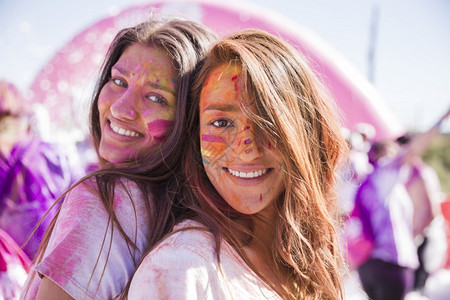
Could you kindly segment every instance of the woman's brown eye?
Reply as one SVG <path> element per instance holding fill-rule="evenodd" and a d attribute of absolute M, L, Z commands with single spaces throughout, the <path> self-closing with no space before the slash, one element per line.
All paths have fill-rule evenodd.
<path fill-rule="evenodd" d="M 218 120 L 216 121 L 212 122 L 213 126 L 221 128 L 225 127 L 229 127 L 230 122 L 226 120 Z"/>

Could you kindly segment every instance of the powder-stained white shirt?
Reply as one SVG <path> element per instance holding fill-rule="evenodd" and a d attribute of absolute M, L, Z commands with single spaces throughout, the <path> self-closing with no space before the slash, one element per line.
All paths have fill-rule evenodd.
<path fill-rule="evenodd" d="M 223 240 L 221 247 L 220 257 L 223 273 L 220 270 L 214 249 L 214 240 L 212 235 L 209 231 L 194 229 L 189 229 L 174 233 L 164 240 L 146 256 L 133 277 L 129 293 L 129 299 L 165 299 L 169 300 L 190 299 L 282 299 L 254 273 L 231 246 Z M 185 220 L 174 228 L 174 230 L 191 227 L 205 227 L 199 223 L 191 220 Z"/>
<path fill-rule="evenodd" d="M 61 287 L 75 299 L 113 299 L 121 293 L 148 246 L 148 216 L 141 192 L 135 183 L 123 180 L 126 190 L 119 184 L 115 187 L 114 209 L 119 221 L 127 235 L 137 244 L 139 250 L 134 250 L 129 247 L 117 227 L 108 222 L 108 214 L 94 189 L 87 184 L 82 184 L 73 189 L 65 199 L 43 259 L 35 268 L 42 275 L 50 279 Z M 39 276 L 34 276 L 32 286 L 25 299 L 34 299 L 40 282 Z"/>

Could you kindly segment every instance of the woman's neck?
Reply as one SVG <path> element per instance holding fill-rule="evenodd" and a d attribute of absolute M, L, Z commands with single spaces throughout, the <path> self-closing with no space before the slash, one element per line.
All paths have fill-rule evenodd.
<path fill-rule="evenodd" d="M 285 293 L 287 288 L 289 290 L 289 273 L 287 269 L 282 265 L 277 262 L 271 249 L 257 242 L 253 242 L 249 245 L 244 247 L 244 252 L 246 256 L 249 260 L 254 270 L 260 276 L 268 283 L 279 293 Z"/>
<path fill-rule="evenodd" d="M 276 212 L 274 208 L 273 210 L 264 212 L 264 215 L 260 215 L 254 219 L 254 231 L 253 229 L 254 237 L 250 244 L 244 247 L 244 252 L 257 272 L 276 286 L 288 286 L 288 271 L 276 261 L 274 250 L 275 222 L 275 218 Z"/>
<path fill-rule="evenodd" d="M 254 220 L 254 238 L 251 244 L 252 247 L 258 248 L 262 250 L 266 249 L 271 252 L 275 231 L 275 226 L 274 222 L 272 222 L 263 217 L 257 216 Z"/>

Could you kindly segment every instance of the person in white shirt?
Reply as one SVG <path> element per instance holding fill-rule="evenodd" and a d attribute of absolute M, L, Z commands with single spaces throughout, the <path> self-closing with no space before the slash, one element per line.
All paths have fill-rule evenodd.
<path fill-rule="evenodd" d="M 161 241 L 143 260 L 133 277 L 128 293 L 129 299 L 259 299 L 342 299 L 342 285 L 343 261 L 336 232 L 337 218 L 336 198 L 334 193 L 335 171 L 347 148 L 333 109 L 333 103 L 307 64 L 306 59 L 284 41 L 264 31 L 258 30 L 246 30 L 224 38 L 213 46 L 193 84 L 191 108 L 188 114 L 188 144 L 184 156 L 185 173 L 188 181 L 180 207 L 189 208 L 171 235 Z"/>

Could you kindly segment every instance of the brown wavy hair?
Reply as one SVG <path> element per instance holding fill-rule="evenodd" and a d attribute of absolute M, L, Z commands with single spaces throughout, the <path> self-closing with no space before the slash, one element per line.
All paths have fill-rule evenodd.
<path fill-rule="evenodd" d="M 67 191 L 58 201 L 77 185 L 86 181 L 94 181 L 100 199 L 110 216 L 109 224 L 112 238 L 112 225 L 116 226 L 132 249 L 137 250 L 136 241 L 131 240 L 125 233 L 115 214 L 113 207 L 115 186 L 119 184 L 125 187 L 120 180 L 124 178 L 134 181 L 143 193 L 149 219 L 149 233 L 148 239 L 150 248 L 167 233 L 171 230 L 175 219 L 172 205 L 176 198 L 180 180 L 182 180 L 181 155 L 184 146 L 186 108 L 192 73 L 196 66 L 204 57 L 211 44 L 217 40 L 216 35 L 205 26 L 196 22 L 174 18 L 167 20 L 152 18 L 135 26 L 120 30 L 112 42 L 105 57 L 93 95 L 90 111 L 90 129 L 93 140 L 93 144 L 99 158 L 100 168 L 84 177 Z M 174 126 L 161 145 L 136 161 L 114 165 L 102 158 L 98 152 L 101 134 L 98 105 L 98 99 L 103 86 L 111 79 L 111 69 L 126 49 L 133 44 L 151 45 L 165 50 L 174 62 L 174 66 L 178 72 L 177 103 Z M 58 215 L 59 211 L 48 227 L 33 263 L 38 264 L 42 259 Z M 102 248 L 111 242 L 103 241 Z"/>
<path fill-rule="evenodd" d="M 183 160 L 189 187 L 184 203 L 214 235 L 216 254 L 220 262 L 220 245 L 223 239 L 230 243 L 256 273 L 284 299 L 342 299 L 342 278 L 345 269 L 337 235 L 338 221 L 337 202 L 334 189 L 336 172 L 347 153 L 346 143 L 341 133 L 337 110 L 333 101 L 310 68 L 305 57 L 281 39 L 261 30 L 250 29 L 226 37 L 214 45 L 193 84 L 192 99 L 188 112 L 188 143 Z M 247 216 L 234 211 L 214 188 L 208 178 L 202 163 L 200 147 L 199 104 L 203 84 L 214 69 L 225 64 L 236 64 L 242 68 L 240 79 L 246 95 L 253 103 L 257 110 L 244 112 L 255 123 L 256 131 L 255 136 L 266 136 L 279 151 L 283 161 L 285 189 L 276 200 L 277 217 L 274 225 L 275 229 L 272 246 L 272 254 L 276 268 L 288 271 L 290 282 L 288 286 L 269 280 L 259 273 L 242 250 L 254 238 L 252 225 L 257 215 Z"/>

